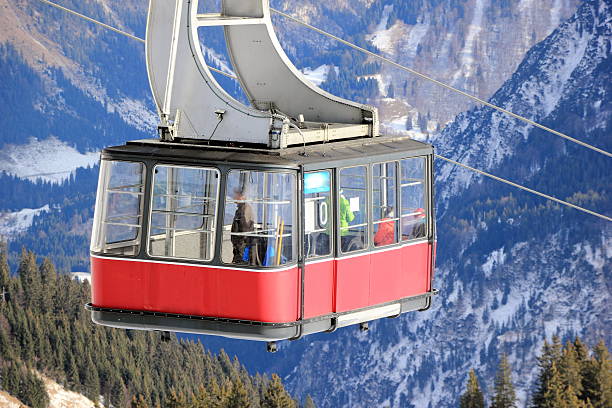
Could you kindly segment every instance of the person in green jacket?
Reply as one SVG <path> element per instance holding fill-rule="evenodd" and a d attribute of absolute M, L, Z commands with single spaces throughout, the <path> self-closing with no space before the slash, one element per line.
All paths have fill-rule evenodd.
<path fill-rule="evenodd" d="M 354 237 L 350 233 L 349 229 L 349 225 L 355 218 L 354 214 L 350 208 L 350 203 L 348 199 L 341 195 L 339 201 L 339 208 L 340 212 L 339 217 L 340 228 L 341 242 L 341 247 L 343 252 L 347 251 L 351 241 Z"/>
<path fill-rule="evenodd" d="M 340 201 L 339 205 L 340 209 L 340 213 L 339 218 L 340 222 L 341 236 L 349 235 L 348 226 L 349 228 L 349 223 L 353 221 L 355 217 L 354 213 L 350 210 L 350 203 L 348 199 L 347 200 L 342 194 L 340 197 Z"/>

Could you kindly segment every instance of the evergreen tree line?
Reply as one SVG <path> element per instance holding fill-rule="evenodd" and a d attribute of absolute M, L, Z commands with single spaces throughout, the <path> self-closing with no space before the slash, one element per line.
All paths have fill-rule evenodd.
<path fill-rule="evenodd" d="M 542 354 L 538 359 L 539 371 L 533 393 L 528 403 L 530 408 L 612 408 L 612 363 L 608 349 L 602 339 L 591 351 L 578 337 L 572 342 L 562 345 L 559 338 L 555 336 L 551 343 L 544 342 Z M 512 380 L 511 368 L 506 355 L 502 355 L 494 382 L 494 394 L 490 408 L 517 408 L 516 397 Z M 486 408 L 484 394 L 480 387 L 476 373 L 473 369 L 469 372 L 466 390 L 460 399 L 460 408 Z"/>
<path fill-rule="evenodd" d="M 96 189 L 99 167 L 97 165 L 91 168 L 77 168 L 74 173 L 70 175 L 68 179 L 61 183 L 53 183 L 39 179 L 33 180 L 25 180 L 13 175 L 8 174 L 4 172 L 0 172 L 0 189 L 4 194 L 0 196 L 0 211 L 16 211 L 26 208 L 38 208 L 48 205 L 51 207 L 58 205 L 62 205 L 80 195 L 90 194 Z"/>
<path fill-rule="evenodd" d="M 0 247 L 0 360 L 0 387 L 32 408 L 47 407 L 49 399 L 40 375 L 48 377 L 69 389 L 83 394 L 101 406 L 149 408 L 154 407 L 224 408 L 237 407 L 296 407 L 300 405 L 290 396 L 277 376 L 250 375 L 240 363 L 223 352 L 214 355 L 204 350 L 201 344 L 190 341 L 178 341 L 175 336 L 165 343 L 157 333 L 115 329 L 94 325 L 83 305 L 89 301 L 91 288 L 88 283 L 74 280 L 67 275 L 57 273 L 53 264 L 47 258 L 39 265 L 33 252 L 23 250 L 15 276 L 11 276 L 5 250 Z"/>

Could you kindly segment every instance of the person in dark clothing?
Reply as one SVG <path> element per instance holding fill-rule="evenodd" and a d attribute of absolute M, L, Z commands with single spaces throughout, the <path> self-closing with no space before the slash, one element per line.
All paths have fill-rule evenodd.
<path fill-rule="evenodd" d="M 232 224 L 231 231 L 231 240 L 233 247 L 233 259 L 232 263 L 237 264 L 244 264 L 249 262 L 243 258 L 245 258 L 245 249 L 251 245 L 251 237 L 243 235 L 236 235 L 233 233 L 242 233 L 254 231 L 254 215 L 252 207 L 248 203 L 244 202 L 246 196 L 243 190 L 237 190 L 235 191 L 234 198 L 237 203 L 237 207 Z"/>

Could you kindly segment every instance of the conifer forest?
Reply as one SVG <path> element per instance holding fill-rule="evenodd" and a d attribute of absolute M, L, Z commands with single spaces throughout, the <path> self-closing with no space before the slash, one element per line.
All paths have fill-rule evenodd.
<path fill-rule="evenodd" d="M 84 306 L 90 295 L 90 287 L 87 281 L 80 282 L 64 274 L 60 276 L 48 258 L 38 262 L 35 254 L 26 250 L 22 252 L 18 268 L 12 275 L 7 263 L 5 249 L 0 252 L 0 287 L 3 293 L 0 302 L 0 389 L 6 391 L 31 408 L 48 407 L 49 399 L 42 379 L 47 377 L 70 389 L 86 396 L 100 406 L 113 407 L 231 408 L 246 407 L 280 408 L 284 407 L 315 406 L 307 397 L 303 405 L 292 398 L 277 375 L 266 376 L 250 375 L 240 363 L 223 352 L 216 355 L 204 351 L 200 344 L 190 341 L 178 341 L 173 335 L 169 341 L 162 341 L 158 333 L 119 330 L 93 325 Z"/>

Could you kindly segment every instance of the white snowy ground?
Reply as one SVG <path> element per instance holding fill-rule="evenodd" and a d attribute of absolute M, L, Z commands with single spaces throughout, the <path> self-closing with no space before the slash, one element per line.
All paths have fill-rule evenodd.
<path fill-rule="evenodd" d="M 43 212 L 48 212 L 50 206 L 46 205 L 37 209 L 31 209 L 27 208 L 14 212 L 0 212 L 0 236 L 10 237 L 25 231 L 32 225 L 34 217 L 41 214 Z"/>
<path fill-rule="evenodd" d="M 62 386 L 50 379 L 42 376 L 45 385 L 50 398 L 49 408 L 92 408 L 97 406 L 94 402 L 82 395 L 65 389 Z"/>
<path fill-rule="evenodd" d="M 48 378 L 39 374 L 40 378 L 44 381 L 45 386 L 50 399 L 48 407 L 51 408 L 93 408 L 97 406 L 94 402 L 82 395 L 65 389 L 59 384 Z M 14 397 L 4 391 L 0 391 L 0 407 L 5 408 L 28 408 Z"/>
<path fill-rule="evenodd" d="M 0 152 L 0 170 L 20 177 L 34 180 L 39 178 L 48 181 L 59 183 L 69 178 L 71 172 L 80 167 L 87 167 L 95 165 L 99 158 L 99 152 L 80 153 L 74 148 L 52 136 L 44 140 L 30 139 L 27 144 L 19 145 L 7 145 Z"/>
<path fill-rule="evenodd" d="M 7 408 L 20 408 L 24 406 L 20 403 L 21 402 L 4 391 L 0 391 L 0 407 Z"/>
<path fill-rule="evenodd" d="M 338 72 L 338 67 L 333 66 L 329 65 L 322 65 L 316 68 L 312 68 L 308 67 L 302 70 L 302 72 L 306 78 L 316 86 L 320 86 L 326 80 L 331 68 Z"/>

